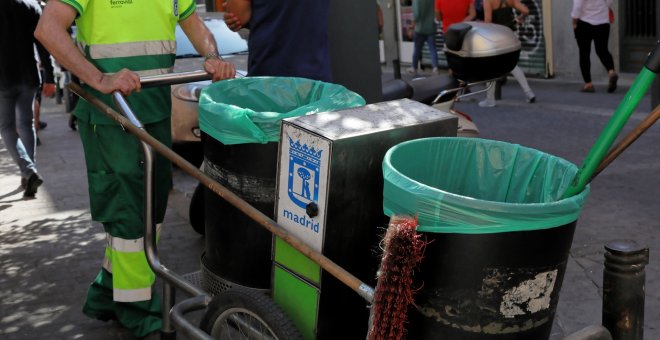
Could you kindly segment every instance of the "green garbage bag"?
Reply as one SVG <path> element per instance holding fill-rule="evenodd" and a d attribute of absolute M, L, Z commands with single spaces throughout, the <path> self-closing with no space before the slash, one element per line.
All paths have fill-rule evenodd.
<path fill-rule="evenodd" d="M 281 120 L 286 118 L 302 116 L 319 112 L 332 111 L 365 105 L 365 100 L 359 95 L 340 85 L 302 78 L 288 77 L 244 77 L 214 83 L 202 90 L 199 102 L 199 121 L 201 130 L 226 145 L 249 143 L 265 143 L 279 140 Z"/>
<path fill-rule="evenodd" d="M 417 216 L 419 221 L 418 231 L 423 232 L 476 234 L 544 229 L 565 225 L 576 220 L 589 192 L 589 187 L 577 195 L 562 200 L 563 192 L 568 188 L 578 172 L 577 166 L 561 158 L 515 144 L 476 138 L 439 137 L 413 140 L 396 145 L 386 152 L 383 162 L 384 188 L 383 208 L 386 215 L 404 214 Z"/>

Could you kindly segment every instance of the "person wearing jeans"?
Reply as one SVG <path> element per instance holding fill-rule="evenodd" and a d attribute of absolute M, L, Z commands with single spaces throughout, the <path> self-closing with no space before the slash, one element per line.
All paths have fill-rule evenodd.
<path fill-rule="evenodd" d="M 21 185 L 24 190 L 24 197 L 34 197 L 43 180 L 37 171 L 35 155 L 36 151 L 36 134 L 33 124 L 33 103 L 39 89 L 40 81 L 34 49 L 35 44 L 40 59 L 48 62 L 42 63 L 45 71 L 43 92 L 45 96 L 52 96 L 55 90 L 53 70 L 49 54 L 33 36 L 34 31 L 41 14 L 41 8 L 36 0 L 5 0 L 0 2 L 0 39 L 3 43 L 4 48 L 0 49 L 0 135 L 10 155 L 19 168 L 21 175 Z"/>
<path fill-rule="evenodd" d="M 422 49 L 425 42 L 428 46 L 431 59 L 433 73 L 438 73 L 438 67 L 437 52 L 435 44 L 435 34 L 436 28 L 435 23 L 434 4 L 434 0 L 413 0 L 413 6 L 414 42 L 414 47 L 411 68 L 407 71 L 415 77 L 417 74 L 417 68 L 421 59 Z"/>

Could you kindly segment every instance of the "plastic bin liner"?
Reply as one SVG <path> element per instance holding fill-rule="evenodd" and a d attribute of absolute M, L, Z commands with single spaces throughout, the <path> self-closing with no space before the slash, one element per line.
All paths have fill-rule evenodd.
<path fill-rule="evenodd" d="M 477 138 L 438 137 L 414 140 L 398 144 L 387 151 L 383 163 L 384 187 L 384 211 L 386 215 L 406 214 L 419 216 L 419 232 L 458 233 L 475 234 L 542 229 L 561 226 L 576 220 L 589 192 L 589 187 L 579 194 L 569 198 L 560 199 L 575 177 L 578 170 L 577 166 L 565 160 L 539 151 L 514 144 Z"/>
<path fill-rule="evenodd" d="M 247 77 L 216 82 L 202 90 L 199 102 L 199 120 L 201 130 L 226 145 L 249 143 L 265 143 L 279 140 L 281 119 L 300 116 L 321 112 L 337 110 L 365 105 L 365 100 L 359 95 L 340 85 L 302 78 L 286 77 Z"/>

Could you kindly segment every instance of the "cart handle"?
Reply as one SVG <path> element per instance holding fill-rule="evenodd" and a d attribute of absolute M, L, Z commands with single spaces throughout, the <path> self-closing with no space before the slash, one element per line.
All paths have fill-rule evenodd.
<path fill-rule="evenodd" d="M 97 98 L 91 95 L 76 84 L 70 82 L 69 87 L 72 91 L 120 124 L 127 130 L 187 173 L 249 217 L 302 253 L 319 265 L 325 270 L 357 293 L 369 303 L 373 303 L 373 288 L 360 280 L 319 252 L 313 249 L 300 239 L 290 233 L 273 220 L 250 205 L 238 196 L 185 160 L 169 148 L 161 143 L 141 128 L 134 124 Z M 120 102 L 119 108 L 128 107 L 122 95 L 117 92 L 113 97 Z M 173 273 L 165 271 L 166 277 L 178 277 Z M 145 240 L 150 239 L 145 234 Z M 195 286 L 195 291 L 199 290 Z"/>
<path fill-rule="evenodd" d="M 192 82 L 208 80 L 212 80 L 212 75 L 203 70 L 199 70 L 190 72 L 170 73 L 161 75 L 140 77 L 140 82 L 143 87 L 155 87 L 171 85 Z"/>

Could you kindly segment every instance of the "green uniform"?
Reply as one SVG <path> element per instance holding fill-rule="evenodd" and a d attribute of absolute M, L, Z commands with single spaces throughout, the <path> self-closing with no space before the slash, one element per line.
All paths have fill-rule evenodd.
<path fill-rule="evenodd" d="M 137 336 L 142 336 L 161 328 L 160 300 L 151 287 L 156 277 L 147 264 L 143 246 L 143 185 L 142 150 L 136 138 L 123 130 L 119 125 L 84 101 L 80 101 L 75 111 L 86 158 L 92 219 L 103 223 L 107 241 L 103 268 L 89 289 L 83 312 L 91 317 L 103 320 L 116 319 Z M 79 13 L 76 19 L 78 48 L 103 73 L 114 73 L 126 67 L 142 76 L 158 75 L 171 72 L 176 52 L 175 29 L 177 23 L 195 12 L 195 1 L 188 0 L 59 0 L 74 8 Z M 171 102 L 168 86 L 143 90 L 128 97 L 129 104 L 149 133 L 166 145 L 171 145 L 171 129 L 170 122 Z M 164 217 L 171 180 L 171 164 L 161 156 L 157 154 L 156 165 L 155 223 L 161 223 Z M 114 106 L 110 95 L 103 95 L 83 84 L 87 90 L 109 105 Z"/>

